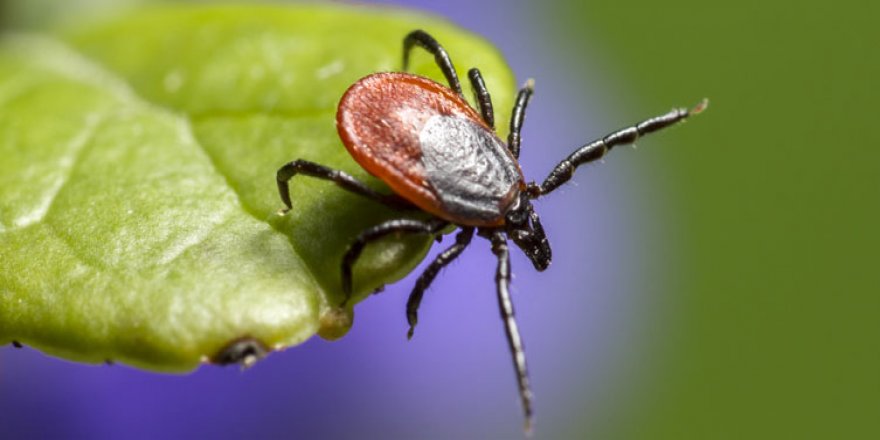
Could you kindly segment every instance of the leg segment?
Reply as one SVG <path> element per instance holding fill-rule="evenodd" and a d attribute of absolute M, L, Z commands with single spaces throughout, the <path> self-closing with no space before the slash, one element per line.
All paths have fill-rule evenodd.
<path fill-rule="evenodd" d="M 342 289 L 345 297 L 340 306 L 344 307 L 350 299 L 352 294 L 352 268 L 366 245 L 392 234 L 412 233 L 433 235 L 439 233 L 449 224 L 445 221 L 437 219 L 425 221 L 406 219 L 398 219 L 389 221 L 370 228 L 360 234 L 355 241 L 351 244 L 343 258 L 341 268 Z"/>
<path fill-rule="evenodd" d="M 475 96 L 477 102 L 484 121 L 488 125 L 493 129 L 495 128 L 494 119 L 494 112 L 491 98 L 480 71 L 476 67 L 469 70 L 468 74 Z"/>
<path fill-rule="evenodd" d="M 508 139 L 508 147 L 515 157 L 519 159 L 521 140 L 520 132 L 524 121 L 526 107 L 534 91 L 534 81 L 530 78 L 518 93 L 515 105 L 512 112 L 510 123 L 510 127 Z"/>
<path fill-rule="evenodd" d="M 632 143 L 642 136 L 675 124 L 685 119 L 690 115 L 699 113 L 707 106 L 707 101 L 705 100 L 690 110 L 684 109 L 675 109 L 665 114 L 644 121 L 629 127 L 613 132 L 598 140 L 588 143 L 577 150 L 564 160 L 558 164 L 539 187 L 530 189 L 535 197 L 549 193 L 570 179 L 577 167 L 585 163 L 597 160 L 602 157 L 615 146 Z"/>
<path fill-rule="evenodd" d="M 394 194 L 389 195 L 378 193 L 350 175 L 341 171 L 336 170 L 308 161 L 300 159 L 286 164 L 278 170 L 276 178 L 280 196 L 286 207 L 283 212 L 289 211 L 292 207 L 289 191 L 288 183 L 295 175 L 300 174 L 331 181 L 335 183 L 342 188 L 374 200 L 387 206 L 397 209 L 413 209 L 413 205 L 404 199 Z"/>
<path fill-rule="evenodd" d="M 408 70 L 410 52 L 414 45 L 418 45 L 434 55 L 435 61 L 440 68 L 447 80 L 451 89 L 452 89 L 461 96 L 463 96 L 461 85 L 453 64 L 448 54 L 442 46 L 430 35 L 422 30 L 414 30 L 405 37 L 403 44 L 403 71 Z"/>
<path fill-rule="evenodd" d="M 425 291 L 430 285 L 440 270 L 457 258 L 469 244 L 473 235 L 474 229 L 469 227 L 461 229 L 456 238 L 456 243 L 451 246 L 438 255 L 435 259 L 425 270 L 418 279 L 407 301 L 406 310 L 407 319 L 410 327 L 406 338 L 411 339 L 418 320 L 418 309 L 422 300 Z"/>
<path fill-rule="evenodd" d="M 517 376 L 517 382 L 525 417 L 525 429 L 528 434 L 531 430 L 533 416 L 532 401 L 532 394 L 529 383 L 525 354 L 523 345 L 515 319 L 513 306 L 508 289 L 511 277 L 508 246 L 505 238 L 502 232 L 498 231 L 491 234 L 492 252 L 498 257 L 498 264 L 495 278 L 497 289 L 497 293 L 502 320 L 504 321 L 507 338 Z"/>

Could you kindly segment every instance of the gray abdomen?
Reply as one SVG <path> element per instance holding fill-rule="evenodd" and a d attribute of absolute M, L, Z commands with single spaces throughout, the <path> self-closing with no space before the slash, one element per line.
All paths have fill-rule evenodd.
<path fill-rule="evenodd" d="M 428 120 L 420 134 L 421 153 L 427 179 L 444 208 L 459 222 L 474 221 L 477 225 L 501 219 L 518 194 L 523 177 L 514 159 L 504 143 L 491 131 L 469 119 L 460 117 L 435 115 Z"/>

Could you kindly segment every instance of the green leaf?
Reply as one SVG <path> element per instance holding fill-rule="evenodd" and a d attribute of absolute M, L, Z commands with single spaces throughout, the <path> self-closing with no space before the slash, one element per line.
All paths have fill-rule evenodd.
<path fill-rule="evenodd" d="M 516 85 L 499 54 L 482 40 L 435 18 L 385 9 L 317 6 L 214 6 L 153 9 L 50 36 L 17 35 L 0 38 L 0 342 L 19 341 L 54 355 L 90 363 L 110 359 L 149 369 L 181 372 L 219 355 L 231 343 L 244 337 L 275 350 L 300 343 L 317 332 L 330 338 L 342 335 L 350 325 L 331 312 L 340 301 L 339 261 L 349 243 L 364 228 L 402 215 L 340 190 L 330 183 L 297 176 L 291 183 L 294 210 L 281 217 L 274 172 L 287 161 L 302 157 L 346 171 L 384 191 L 389 190 L 358 167 L 338 140 L 334 122 L 336 102 L 350 84 L 371 72 L 399 69 L 402 37 L 414 27 L 429 30 L 445 45 L 459 68 L 481 67 L 498 109 L 510 108 Z M 420 261 L 432 242 L 426 237 L 390 239 L 370 247 L 354 269 L 357 300 L 384 284 L 400 279 Z M 438 79 L 442 77 L 429 54 L 414 53 L 414 71 Z"/>

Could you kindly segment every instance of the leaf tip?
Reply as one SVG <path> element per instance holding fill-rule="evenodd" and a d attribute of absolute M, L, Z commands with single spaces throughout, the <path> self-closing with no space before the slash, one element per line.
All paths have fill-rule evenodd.
<path fill-rule="evenodd" d="M 353 323 L 353 309 L 350 305 L 349 307 L 334 307 L 329 309 L 320 316 L 320 325 L 318 331 L 318 335 L 327 340 L 336 340 L 344 336 L 348 333 Z"/>

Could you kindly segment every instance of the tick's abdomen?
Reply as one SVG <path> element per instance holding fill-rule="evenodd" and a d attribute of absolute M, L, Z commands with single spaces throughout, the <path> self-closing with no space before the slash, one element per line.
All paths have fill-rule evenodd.
<path fill-rule="evenodd" d="M 504 215 L 516 199 L 523 182 L 522 174 L 514 158 L 505 145 L 468 104 L 450 89 L 423 77 L 402 73 L 381 73 L 369 76 L 355 83 L 342 98 L 337 115 L 337 125 L 341 139 L 355 160 L 365 169 L 388 184 L 393 191 L 429 213 L 460 225 L 477 226 L 497 226 L 504 223 Z"/>

